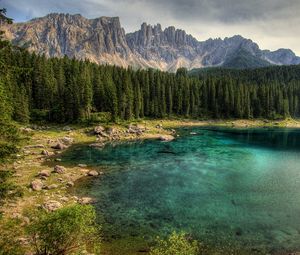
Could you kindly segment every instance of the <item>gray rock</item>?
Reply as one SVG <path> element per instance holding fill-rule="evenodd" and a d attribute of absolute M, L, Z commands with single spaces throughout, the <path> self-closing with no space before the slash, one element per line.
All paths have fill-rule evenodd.
<path fill-rule="evenodd" d="M 71 131 L 73 129 L 71 127 L 67 126 L 65 126 L 65 128 L 64 126 L 62 130 L 65 131 Z"/>
<path fill-rule="evenodd" d="M 49 152 L 46 150 L 42 150 L 41 154 L 47 156 L 49 156 Z"/>
<path fill-rule="evenodd" d="M 89 147 L 103 148 L 105 145 L 104 143 L 92 143 L 94 144 L 90 144 Z"/>
<path fill-rule="evenodd" d="M 78 164 L 78 167 L 82 168 L 86 168 L 88 166 L 85 164 Z"/>
<path fill-rule="evenodd" d="M 94 134 L 98 135 L 102 133 L 103 132 L 105 132 L 105 128 L 101 126 L 98 126 L 94 128 Z"/>
<path fill-rule="evenodd" d="M 53 184 L 49 185 L 45 188 L 49 190 L 56 189 L 58 188 L 58 185 L 56 184 Z"/>
<path fill-rule="evenodd" d="M 44 185 L 42 181 L 38 179 L 35 179 L 37 180 L 33 180 L 31 183 L 31 186 L 32 190 L 37 191 L 39 191 L 43 189 Z"/>
<path fill-rule="evenodd" d="M 74 186 L 74 182 L 70 181 L 69 182 L 68 181 L 66 185 L 69 187 L 73 187 Z"/>
<path fill-rule="evenodd" d="M 50 211 L 54 211 L 62 207 L 62 204 L 59 202 L 54 200 L 50 200 L 50 201 L 45 202 L 42 207 L 46 210 L 52 212 Z"/>
<path fill-rule="evenodd" d="M 54 172 L 57 173 L 61 174 L 65 173 L 66 170 L 65 167 L 58 165 L 57 164 L 54 168 Z"/>
<path fill-rule="evenodd" d="M 66 145 L 70 145 L 74 142 L 74 138 L 68 137 L 67 136 L 61 139 L 59 140 Z"/>
<path fill-rule="evenodd" d="M 159 137 L 160 140 L 166 142 L 171 141 L 175 139 L 172 135 L 163 135 Z"/>
<path fill-rule="evenodd" d="M 50 177 L 51 174 L 49 170 L 43 170 L 39 172 L 39 176 L 42 177 Z"/>
<path fill-rule="evenodd" d="M 78 202 L 83 205 L 90 204 L 94 203 L 95 202 L 94 199 L 93 199 L 89 197 L 83 197 L 79 199 Z"/>
<path fill-rule="evenodd" d="M 63 150 L 67 148 L 68 147 L 64 144 L 60 142 L 59 141 L 56 145 L 52 146 L 51 147 L 51 148 L 59 150 Z"/>
<path fill-rule="evenodd" d="M 88 175 L 91 176 L 98 176 L 99 174 L 96 170 L 92 170 L 88 172 Z"/>

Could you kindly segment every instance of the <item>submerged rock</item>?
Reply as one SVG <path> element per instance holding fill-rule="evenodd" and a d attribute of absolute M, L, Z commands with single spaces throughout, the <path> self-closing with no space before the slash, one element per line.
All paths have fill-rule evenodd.
<path fill-rule="evenodd" d="M 92 143 L 94 144 L 90 144 L 89 147 L 102 148 L 106 145 L 103 143 Z"/>
<path fill-rule="evenodd" d="M 168 142 L 166 141 L 171 141 L 175 139 L 174 136 L 170 135 L 163 135 L 158 138 L 162 141 Z"/>
<path fill-rule="evenodd" d="M 78 202 L 83 205 L 90 204 L 95 202 L 94 199 L 93 199 L 90 197 L 83 197 L 79 199 Z"/>

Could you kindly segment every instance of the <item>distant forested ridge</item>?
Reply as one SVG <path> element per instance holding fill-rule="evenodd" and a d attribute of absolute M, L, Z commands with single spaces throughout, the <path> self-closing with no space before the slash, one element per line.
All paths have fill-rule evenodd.
<path fill-rule="evenodd" d="M 300 78 L 300 66 L 294 66 L 270 67 L 248 70 L 208 69 L 200 71 L 194 70 L 190 76 L 185 69 L 179 69 L 176 74 L 168 73 L 152 69 L 135 71 L 114 66 L 101 66 L 85 61 L 79 61 L 67 58 L 49 58 L 29 53 L 25 50 L 13 47 L 6 43 L 1 43 L 0 58 L 3 69 L 0 73 L 0 81 L 1 109 L 14 120 L 19 122 L 38 121 L 46 121 L 62 123 L 94 120 L 103 113 L 107 113 L 111 121 L 133 119 L 146 117 L 153 118 L 161 118 L 171 116 L 194 118 L 267 118 L 273 119 L 299 116 Z"/>

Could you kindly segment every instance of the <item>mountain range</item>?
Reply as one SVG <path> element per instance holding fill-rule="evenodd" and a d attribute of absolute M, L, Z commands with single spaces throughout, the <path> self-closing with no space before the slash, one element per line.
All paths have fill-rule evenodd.
<path fill-rule="evenodd" d="M 44 54 L 48 57 L 61 57 L 66 55 L 71 58 L 86 59 L 99 64 L 111 64 L 126 67 L 131 66 L 135 68 L 154 68 L 166 71 L 176 71 L 180 66 L 188 69 L 220 66 L 234 68 L 245 68 L 262 67 L 270 65 L 291 65 L 300 64 L 300 57 L 296 56 L 294 52 L 289 49 L 280 49 L 276 51 L 261 50 L 256 43 L 239 35 L 223 39 L 209 39 L 205 41 L 199 41 L 184 31 L 171 26 L 163 29 L 160 24 L 152 26 L 143 22 L 139 31 L 127 34 L 122 27 L 118 17 L 102 17 L 94 19 L 88 19 L 78 14 L 77 15 L 52 13 L 44 17 L 33 19 L 27 22 L 7 25 L 1 28 L 5 33 L 6 38 L 12 41 L 15 45 L 27 47 L 29 51 Z"/>

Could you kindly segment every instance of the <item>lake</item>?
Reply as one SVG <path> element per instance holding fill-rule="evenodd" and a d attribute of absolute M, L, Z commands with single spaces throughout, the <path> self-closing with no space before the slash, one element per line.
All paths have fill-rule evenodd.
<path fill-rule="evenodd" d="M 156 235 L 166 236 L 173 231 L 184 231 L 207 246 L 216 249 L 227 249 L 236 254 L 247 253 L 277 254 L 300 250 L 300 131 L 289 129 L 240 129 L 218 128 L 183 128 L 178 130 L 179 137 L 171 142 L 164 142 L 151 140 L 107 145 L 103 150 L 83 146 L 72 151 L 65 155 L 64 160 L 77 164 L 82 163 L 103 168 L 106 174 L 101 177 L 88 179 L 79 183 L 75 189 L 78 194 L 91 196 L 97 199 L 95 206 L 103 228 L 104 240 L 111 243 L 113 240 L 142 239 L 147 243 L 151 243 Z"/>

